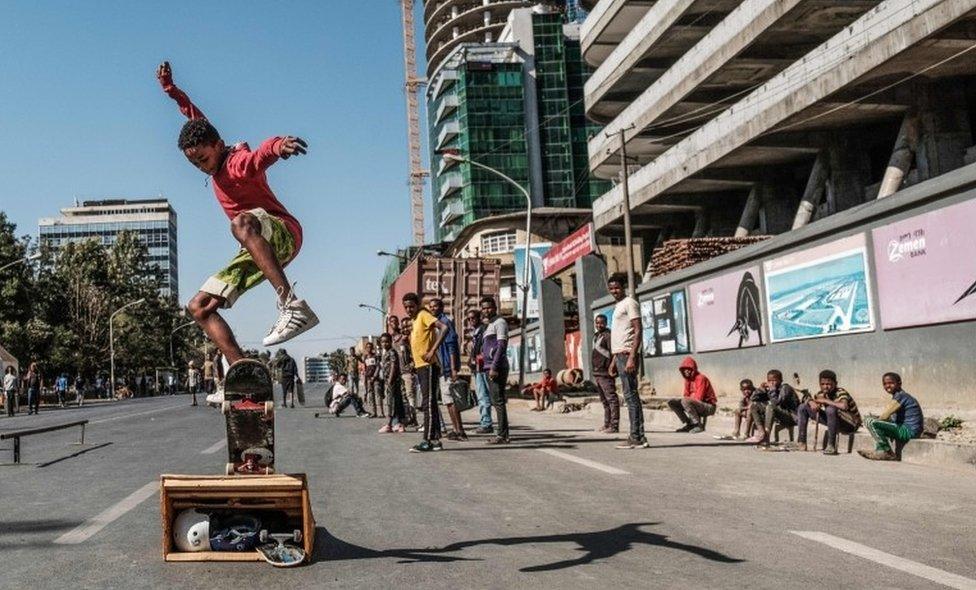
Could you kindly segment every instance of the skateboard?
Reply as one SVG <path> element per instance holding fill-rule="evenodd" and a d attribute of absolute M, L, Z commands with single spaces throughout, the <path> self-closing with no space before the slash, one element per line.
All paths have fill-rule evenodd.
<path fill-rule="evenodd" d="M 256 549 L 266 561 L 276 567 L 294 567 L 304 562 L 307 556 L 304 550 L 298 545 L 302 540 L 302 531 L 296 530 L 290 534 L 280 534 L 270 533 L 266 530 L 260 530 L 259 539 L 261 543 Z"/>
<path fill-rule="evenodd" d="M 225 469 L 225 475 L 258 474 L 274 474 L 274 418 L 273 385 L 270 372 L 264 364 L 254 359 L 240 359 L 229 368 L 224 381 L 225 394 L 221 409 L 226 421 L 228 460 Z"/>
<path fill-rule="evenodd" d="M 298 402 L 301 406 L 305 406 L 306 403 L 304 387 L 304 383 L 301 381 L 297 381 L 295 384 L 295 394 L 297 398 Z"/>

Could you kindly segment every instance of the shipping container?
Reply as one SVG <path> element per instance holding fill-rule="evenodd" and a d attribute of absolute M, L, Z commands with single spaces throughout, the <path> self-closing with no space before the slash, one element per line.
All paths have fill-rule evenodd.
<path fill-rule="evenodd" d="M 414 292 L 421 296 L 439 296 L 444 302 L 445 311 L 458 323 L 462 322 L 466 310 L 478 308 L 480 297 L 487 295 L 493 296 L 498 301 L 500 282 L 500 261 L 496 259 L 476 258 L 450 258 L 422 256 L 412 260 L 397 279 L 391 285 L 387 294 L 387 310 L 401 319 L 406 315 L 402 302 L 403 294 Z M 458 324 L 459 331 L 463 328 Z"/>

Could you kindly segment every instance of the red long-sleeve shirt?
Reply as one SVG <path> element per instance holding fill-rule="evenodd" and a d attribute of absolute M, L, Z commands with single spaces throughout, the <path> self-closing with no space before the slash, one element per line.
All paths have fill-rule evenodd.
<path fill-rule="evenodd" d="M 263 141 L 256 151 L 252 151 L 247 143 L 238 143 L 232 147 L 219 171 L 212 177 L 215 196 L 228 218 L 233 219 L 240 214 L 256 208 L 261 208 L 282 221 L 294 238 L 295 248 L 292 257 L 296 256 L 301 247 L 303 234 L 301 225 L 278 200 L 269 186 L 265 170 L 278 160 L 282 137 L 273 137 Z M 185 93 L 169 80 L 160 80 L 165 93 L 176 101 L 182 114 L 190 119 L 205 118 L 201 110 L 193 104 Z"/>

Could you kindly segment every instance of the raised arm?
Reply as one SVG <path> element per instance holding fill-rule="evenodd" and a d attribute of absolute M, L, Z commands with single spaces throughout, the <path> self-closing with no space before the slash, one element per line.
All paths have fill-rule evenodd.
<path fill-rule="evenodd" d="M 171 98 L 176 101 L 180 109 L 181 113 L 189 119 L 200 119 L 206 117 L 198 107 L 192 103 L 187 95 L 173 83 L 171 68 L 169 62 L 165 61 L 157 68 L 157 78 L 164 92 Z"/>
<path fill-rule="evenodd" d="M 255 175 L 264 171 L 279 159 L 286 159 L 293 155 L 306 154 L 307 143 L 300 138 L 289 136 L 273 137 L 266 140 L 254 151 L 239 151 L 234 153 L 227 163 L 228 169 L 233 177 L 247 177 Z"/>

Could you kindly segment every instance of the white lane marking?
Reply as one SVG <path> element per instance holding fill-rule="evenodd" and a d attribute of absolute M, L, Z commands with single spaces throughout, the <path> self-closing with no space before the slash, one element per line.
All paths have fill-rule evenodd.
<path fill-rule="evenodd" d="M 630 473 L 621 469 L 579 457 L 566 453 L 552 449 L 536 449 L 540 452 L 575 463 L 613 475 L 628 475 Z"/>
<path fill-rule="evenodd" d="M 89 422 L 89 425 L 109 422 L 113 421 L 141 416 L 177 409 L 183 407 L 185 407 L 184 404 L 178 404 L 152 410 L 131 414 L 127 414 L 96 420 Z"/>
<path fill-rule="evenodd" d="M 159 488 L 159 484 L 156 480 L 140 488 L 122 500 L 91 519 L 54 540 L 54 544 L 78 544 L 85 541 L 97 533 L 106 526 L 131 510 L 147 499 L 155 495 Z"/>
<path fill-rule="evenodd" d="M 211 446 L 201 452 L 201 454 L 213 454 L 225 447 L 227 443 L 226 438 L 217 442 Z"/>
<path fill-rule="evenodd" d="M 889 567 L 948 587 L 960 590 L 976 590 L 976 580 L 968 578 L 887 553 L 858 543 L 817 531 L 789 531 L 793 534 L 814 541 L 819 542 L 839 550 Z"/>

